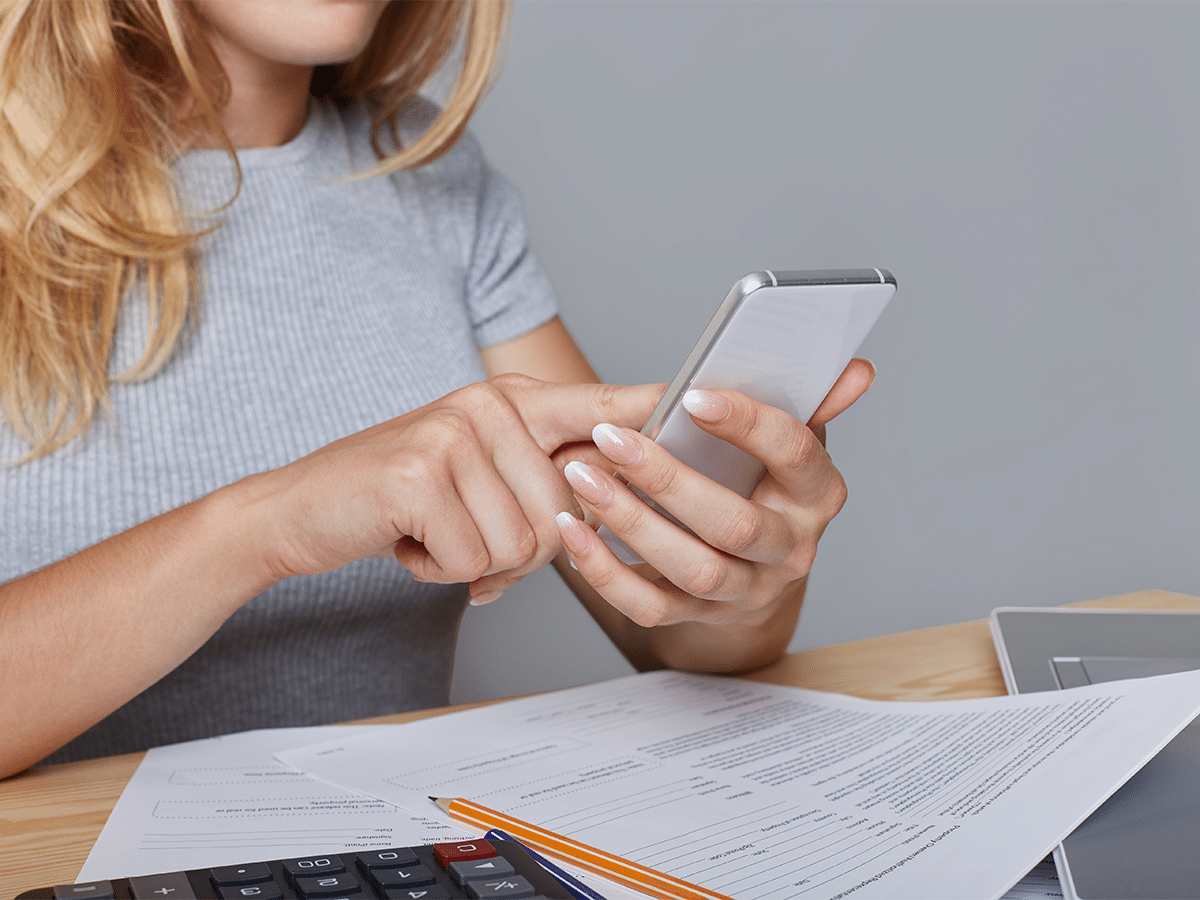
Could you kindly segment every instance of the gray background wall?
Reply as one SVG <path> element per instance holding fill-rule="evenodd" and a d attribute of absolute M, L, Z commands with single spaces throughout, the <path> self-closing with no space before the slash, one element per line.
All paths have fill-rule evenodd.
<path fill-rule="evenodd" d="M 1051 605 L 1151 587 L 1200 594 L 1197 448 L 1200 444 L 1200 52 L 1200 5 L 1139 3 L 534 2 L 516 6 L 509 61 L 474 125 L 495 164 L 522 188 L 536 248 L 560 291 L 564 318 L 603 377 L 625 383 L 669 380 L 729 284 L 748 271 L 764 268 L 887 267 L 898 277 L 899 293 L 862 350 L 880 369 L 874 389 L 830 429 L 829 447 L 850 488 L 850 500 L 822 541 L 794 649 L 980 617 L 999 605 Z M 465 618 L 454 695 L 460 701 L 564 686 L 631 671 L 549 570 Z"/>

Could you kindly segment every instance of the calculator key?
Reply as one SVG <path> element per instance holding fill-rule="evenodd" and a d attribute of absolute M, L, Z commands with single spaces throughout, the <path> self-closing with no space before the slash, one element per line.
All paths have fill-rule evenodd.
<path fill-rule="evenodd" d="M 392 848 L 385 850 L 359 854 L 359 863 L 368 870 L 395 868 L 418 865 L 419 861 L 418 856 L 412 848 Z"/>
<path fill-rule="evenodd" d="M 240 885 L 222 886 L 217 889 L 222 900 L 281 900 L 283 892 L 274 881 L 249 885 Z"/>
<path fill-rule="evenodd" d="M 493 846 L 486 840 L 479 840 L 456 843 L 440 843 L 433 845 L 435 854 L 438 860 L 443 866 L 448 867 L 454 861 L 479 859 L 494 857 L 497 853 Z"/>
<path fill-rule="evenodd" d="M 249 864 L 227 866 L 210 869 L 210 875 L 213 881 L 218 887 L 254 884 L 272 880 L 272 874 L 267 864 L 261 862 Z"/>
<path fill-rule="evenodd" d="M 343 873 L 345 869 L 339 856 L 334 855 L 286 859 L 282 865 L 289 878 L 294 882 L 296 878 L 320 875 Z"/>
<path fill-rule="evenodd" d="M 403 888 L 436 884 L 436 878 L 428 867 L 421 865 L 393 869 L 372 871 L 372 877 L 382 889 L 397 888 Z"/>
<path fill-rule="evenodd" d="M 435 885 L 430 886 L 399 889 L 390 889 L 384 892 L 387 900 L 452 900 L 443 888 Z"/>
<path fill-rule="evenodd" d="M 498 856 L 490 859 L 461 861 L 453 862 L 447 867 L 455 881 L 461 885 L 471 880 L 486 879 L 492 879 L 502 876 L 516 874 L 512 864 L 502 857 Z"/>
<path fill-rule="evenodd" d="M 182 872 L 174 872 L 147 876 L 133 877 L 129 879 L 133 900 L 196 900 L 186 873 Z"/>
<path fill-rule="evenodd" d="M 79 900 L 109 900 L 114 897 L 113 887 L 110 881 L 97 881 L 92 883 L 55 886 L 53 890 L 55 900 L 70 900 L 70 898 L 79 898 Z"/>
<path fill-rule="evenodd" d="M 297 890 L 306 898 L 336 898 L 361 892 L 361 887 L 353 876 L 342 873 L 325 875 L 314 877 L 301 877 L 296 879 Z"/>
<path fill-rule="evenodd" d="M 472 897 L 482 900 L 526 900 L 533 897 L 536 892 L 530 882 L 522 876 L 511 876 L 498 879 L 468 882 L 466 886 Z"/>

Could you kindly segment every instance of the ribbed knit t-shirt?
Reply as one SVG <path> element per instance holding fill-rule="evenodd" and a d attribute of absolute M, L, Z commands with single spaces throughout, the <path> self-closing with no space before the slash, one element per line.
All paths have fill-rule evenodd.
<path fill-rule="evenodd" d="M 410 172 L 347 181 L 373 165 L 368 109 L 313 101 L 302 133 L 286 145 L 238 152 L 244 182 L 232 205 L 208 218 L 199 214 L 228 201 L 236 182 L 232 162 L 223 151 L 191 151 L 176 166 L 177 179 L 198 223 L 221 222 L 200 244 L 203 277 L 196 325 L 164 368 L 147 380 L 113 387 L 113 418 L 99 418 L 84 438 L 43 459 L 0 469 L 0 582 L 16 578 L 252 473 L 279 467 L 349 434 L 412 410 L 484 376 L 477 349 L 517 337 L 556 315 L 551 288 L 528 246 L 518 196 L 487 163 L 469 134 L 435 162 Z M 47 759 L 60 762 L 259 727 L 323 723 L 447 704 L 457 630 L 467 597 L 464 585 L 419 584 L 393 559 L 368 559 L 323 575 L 288 578 L 248 602 L 177 669 Z M 111 371 L 121 373 L 139 358 L 145 343 L 146 307 L 136 287 L 126 299 Z M 402 117 L 401 141 L 412 141 L 434 112 L 416 103 Z M 10 461 L 28 449 L 0 425 L 0 456 Z M 41 664 L 71 666 L 69 647 Z M 126 649 L 111 646 L 115 666 Z"/>

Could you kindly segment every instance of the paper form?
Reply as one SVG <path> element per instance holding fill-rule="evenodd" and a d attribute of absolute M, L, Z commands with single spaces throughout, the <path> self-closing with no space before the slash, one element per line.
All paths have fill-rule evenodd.
<path fill-rule="evenodd" d="M 732 896 L 756 900 L 860 897 L 929 899 L 999 898 L 1200 711 L 1200 671 L 1090 686 L 1069 691 L 931 703 L 888 703 L 730 679 L 662 671 L 520 700 L 283 752 L 277 757 L 306 772 L 415 811 L 437 814 L 427 796 L 462 796 Z"/>
<path fill-rule="evenodd" d="M 443 819 L 436 821 L 364 795 L 320 781 L 273 758 L 274 751 L 332 736 L 348 737 L 369 730 L 370 726 L 265 729 L 150 749 L 126 787 L 79 874 L 80 882 L 174 871 L 345 850 L 372 849 L 458 839 L 472 833 Z"/>
<path fill-rule="evenodd" d="M 658 692 L 630 699 L 626 687 L 614 682 L 598 685 L 583 704 L 535 697 L 525 723 L 545 722 L 553 731 L 621 752 L 629 752 L 707 772 L 741 775 L 766 788 L 790 787 L 826 801 L 847 800 L 858 810 L 958 818 L 976 814 L 980 808 L 1000 801 L 1029 768 L 1054 758 L 1053 748 L 1074 738 L 1105 716 L 1123 699 L 1112 691 L 1051 695 L 1028 707 L 989 701 L 884 703 L 730 679 L 702 679 L 680 673 L 658 675 Z M 1091 780 L 1073 764 L 1064 774 L 1067 779 Z M 595 707 L 606 706 L 603 716 Z"/>

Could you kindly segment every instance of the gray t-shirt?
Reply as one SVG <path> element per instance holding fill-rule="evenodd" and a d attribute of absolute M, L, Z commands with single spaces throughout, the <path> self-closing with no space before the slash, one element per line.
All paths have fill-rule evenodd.
<path fill-rule="evenodd" d="M 35 462 L 0 470 L 0 582 L 17 577 L 252 473 L 278 467 L 348 434 L 404 413 L 484 376 L 477 349 L 525 334 L 557 313 L 550 286 L 528 247 L 518 198 L 510 185 L 485 163 L 473 138 L 465 136 L 442 158 L 418 170 L 356 181 L 340 180 L 374 165 L 367 110 L 314 102 L 302 133 L 285 146 L 242 151 L 243 188 L 216 231 L 203 241 L 203 284 L 198 326 L 163 370 L 147 381 L 114 387 L 115 422 L 98 420 L 85 439 Z M 457 628 L 466 602 L 465 587 L 419 584 L 393 560 L 372 559 L 324 575 L 286 579 L 244 605 L 202 648 L 166 677 L 46 760 L 60 762 L 257 727 L 326 723 L 447 703 Z M 218 150 L 189 153 L 176 169 L 182 187 L 199 209 L 228 199 L 233 181 L 229 157 Z M 141 354 L 146 314 L 135 290 L 126 305 L 112 371 L 123 372 Z M 416 104 L 406 117 L 401 140 L 410 140 L 432 113 Z M 10 461 L 25 449 L 0 426 L 0 457 Z M 71 665 L 67 650 L 45 665 Z M 113 646 L 115 665 L 124 648 Z"/>

